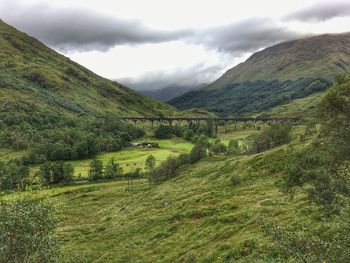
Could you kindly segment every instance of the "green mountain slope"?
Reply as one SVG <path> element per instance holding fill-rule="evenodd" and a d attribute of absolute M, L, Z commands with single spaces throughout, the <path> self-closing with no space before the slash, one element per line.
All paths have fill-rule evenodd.
<path fill-rule="evenodd" d="M 121 150 L 131 139 L 142 136 L 142 130 L 118 121 L 118 116 L 163 116 L 177 114 L 177 110 L 171 106 L 140 94 L 118 83 L 103 78 L 52 50 L 33 38 L 0 21 L 0 155 L 5 155 L 12 150 L 21 151 L 21 156 L 14 154 L 19 157 L 23 156 L 24 164 L 33 164 L 51 161 L 91 158 L 100 152 Z"/>
<path fill-rule="evenodd" d="M 191 92 L 170 101 L 170 103 L 180 109 L 185 109 L 193 107 L 202 107 L 223 114 L 239 114 L 263 111 L 285 103 L 289 103 L 295 99 L 303 98 L 316 92 L 323 91 L 330 87 L 336 75 L 350 72 L 350 32 L 345 34 L 323 35 L 282 43 L 265 49 L 252 55 L 248 60 L 227 71 L 224 75 L 214 82 L 200 90 Z"/>
<path fill-rule="evenodd" d="M 105 114 L 109 112 L 124 115 L 146 115 L 151 116 L 165 114 L 173 114 L 175 109 L 167 105 L 142 95 L 118 83 L 108 80 L 97 75 L 67 58 L 50 49 L 35 39 L 19 31 L 0 20 L 0 109 L 12 108 L 14 110 L 22 105 L 32 107 L 69 114 Z"/>

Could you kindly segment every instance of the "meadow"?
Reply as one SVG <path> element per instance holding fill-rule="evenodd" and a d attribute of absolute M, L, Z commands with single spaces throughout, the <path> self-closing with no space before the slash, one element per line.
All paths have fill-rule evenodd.
<path fill-rule="evenodd" d="M 97 159 L 102 161 L 104 165 L 113 157 L 123 169 L 124 172 L 132 172 L 139 168 L 143 170 L 145 169 L 145 164 L 146 160 L 149 155 L 153 155 L 156 160 L 156 165 L 158 165 L 170 156 L 176 156 L 182 153 L 188 153 L 193 148 L 193 144 L 177 138 L 166 140 L 159 140 L 146 138 L 140 141 L 150 142 L 154 142 L 159 143 L 160 148 L 134 147 L 129 147 L 120 151 L 100 154 L 96 156 Z M 85 159 L 87 160 L 70 161 L 74 168 L 75 172 L 75 176 L 86 177 L 88 174 L 89 166 L 92 160 L 93 159 Z"/>
<path fill-rule="evenodd" d="M 129 189 L 126 181 L 117 181 L 61 187 L 43 190 L 41 194 L 46 194 L 54 198 L 59 205 L 61 217 L 58 234 L 63 243 L 62 250 L 62 262 L 269 262 L 285 262 L 272 247 L 271 241 L 262 234 L 256 222 L 261 213 L 274 213 L 279 222 L 290 223 L 297 219 L 313 220 L 317 214 L 302 195 L 297 195 L 293 200 L 281 193 L 275 185 L 280 171 L 290 152 L 286 145 L 264 153 L 252 156 L 225 156 L 205 159 L 194 165 L 183 167 L 176 178 L 158 185 L 150 185 L 146 179 L 134 180 L 132 190 Z"/>

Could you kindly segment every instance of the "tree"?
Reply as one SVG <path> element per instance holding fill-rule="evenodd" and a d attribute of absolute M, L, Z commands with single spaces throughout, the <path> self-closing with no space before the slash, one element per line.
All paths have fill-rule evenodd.
<path fill-rule="evenodd" d="M 291 127 L 290 125 L 282 124 L 275 124 L 270 127 L 264 130 L 261 134 L 256 137 L 252 145 L 251 150 L 252 153 L 259 153 L 270 149 L 274 147 L 282 145 L 290 142 L 291 141 L 291 137 L 290 133 L 291 131 Z"/>
<path fill-rule="evenodd" d="M 104 172 L 105 178 L 110 179 L 114 179 L 118 176 L 121 175 L 122 171 L 121 167 L 119 165 L 115 160 L 115 158 L 111 158 L 110 160 L 105 167 L 105 174 Z"/>
<path fill-rule="evenodd" d="M 158 183 L 172 178 L 177 175 L 177 170 L 179 167 L 177 162 L 177 158 L 173 157 L 168 157 L 165 161 L 161 163 L 161 165 L 154 169 L 150 171 L 149 176 L 149 181 L 153 183 Z"/>
<path fill-rule="evenodd" d="M 54 232 L 57 222 L 56 210 L 54 204 L 45 197 L 39 197 L 32 193 L 27 192 L 19 197 L 2 200 L 0 202 L 0 262 L 57 262 L 58 243 Z"/>
<path fill-rule="evenodd" d="M 146 160 L 146 165 L 145 165 L 148 170 L 152 170 L 155 167 L 156 161 L 155 157 L 153 155 L 149 155 Z"/>
<path fill-rule="evenodd" d="M 39 175 L 44 183 L 47 184 L 67 183 L 73 181 L 74 169 L 72 165 L 68 163 L 65 163 L 61 161 L 57 161 L 59 162 L 46 162 L 40 166 Z"/>
<path fill-rule="evenodd" d="M 102 161 L 95 159 L 91 162 L 89 172 L 89 180 L 94 181 L 96 181 L 103 178 L 104 173 L 103 172 L 103 165 Z"/>
<path fill-rule="evenodd" d="M 213 143 L 209 145 L 209 151 L 214 155 L 218 155 L 226 152 L 227 151 L 227 147 L 222 143 L 221 143 L 220 139 L 216 139 Z"/>
<path fill-rule="evenodd" d="M 190 162 L 189 157 L 190 156 L 186 153 L 184 153 L 180 154 L 177 158 L 177 164 L 179 167 L 187 164 Z"/>
<path fill-rule="evenodd" d="M 201 144 L 198 144 L 194 146 L 189 155 L 190 163 L 195 163 L 201 159 L 206 157 L 207 155 L 206 148 L 205 146 Z"/>
<path fill-rule="evenodd" d="M 287 191 L 291 191 L 296 188 L 306 190 L 310 199 L 330 213 L 334 213 L 341 210 L 345 206 L 344 202 L 349 202 L 350 192 L 350 180 L 348 176 L 350 172 L 350 167 L 348 163 L 350 159 L 350 151 L 348 146 L 350 142 L 350 80 L 343 78 L 338 78 L 338 84 L 330 89 L 322 101 L 319 110 L 319 116 L 321 123 L 321 132 L 319 136 L 313 139 L 313 143 L 295 153 L 286 170 L 283 178 L 282 189 Z"/>
<path fill-rule="evenodd" d="M 240 152 L 240 150 L 239 141 L 235 139 L 231 139 L 233 140 L 230 140 L 228 146 L 228 150 L 227 148 L 228 153 L 233 154 L 239 154 Z"/>
<path fill-rule="evenodd" d="M 155 132 L 155 137 L 159 139 L 170 139 L 173 134 L 173 130 L 172 126 L 164 125 L 160 125 Z"/>
<path fill-rule="evenodd" d="M 28 167 L 23 165 L 19 160 L 11 160 L 6 163 L 0 163 L 0 189 L 22 188 L 28 183 L 29 172 L 29 168 Z"/>
<path fill-rule="evenodd" d="M 68 163 L 65 163 L 63 167 L 63 181 L 65 182 L 69 182 L 73 181 L 74 172 L 74 168 L 72 164 Z"/>
<path fill-rule="evenodd" d="M 350 200 L 350 167 L 349 163 L 350 157 L 350 79 L 346 77 L 337 77 L 337 84 L 328 91 L 322 100 L 319 110 L 319 119 L 321 126 L 320 133 L 308 144 L 302 148 L 292 153 L 282 178 L 281 189 L 289 193 L 293 193 L 295 189 L 299 189 L 306 193 L 309 200 L 319 207 L 322 218 L 319 222 L 316 229 L 313 222 L 305 227 L 288 227 L 278 226 L 274 221 L 271 225 L 263 222 L 262 227 L 264 231 L 272 237 L 276 244 L 293 257 L 298 258 L 303 262 L 347 262 L 350 256 L 349 238 L 350 214 L 349 210 Z"/>

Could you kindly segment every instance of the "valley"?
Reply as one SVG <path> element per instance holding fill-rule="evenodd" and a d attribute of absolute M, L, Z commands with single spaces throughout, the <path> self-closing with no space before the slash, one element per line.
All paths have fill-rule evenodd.
<path fill-rule="evenodd" d="M 171 90 L 172 86 L 158 94 L 162 99 L 173 98 L 167 103 L 143 95 L 119 83 L 100 76 L 31 36 L 0 20 L 0 263 L 22 263 L 155 262 L 200 263 L 223 262 L 292 263 L 349 262 L 350 149 L 350 33 L 305 36 L 276 43 L 276 39 L 261 49 L 255 47 L 244 52 L 256 51 L 247 60 L 230 69 L 212 83 L 183 94 L 181 90 Z M 115 25 L 105 32 L 96 19 L 72 47 L 88 40 L 92 31 L 98 29 L 98 40 L 85 47 L 89 56 L 97 56 L 123 48 L 123 41 L 129 40 L 130 47 L 160 45 L 157 41 L 173 42 L 176 47 L 182 36 L 193 45 L 205 33 L 201 48 L 207 49 L 217 35 L 201 28 L 197 34 L 188 29 L 171 32 L 151 29 L 136 21 L 132 22 L 133 30 L 126 30 L 121 38 L 108 37 L 106 42 L 117 41 L 109 48 L 103 45 L 103 33 L 112 34 Z M 216 67 L 200 63 L 196 66 L 204 75 L 195 75 L 195 68 L 191 77 L 206 79 Z M 145 43 L 138 43 L 139 37 L 131 34 L 151 34 Z M 159 78 L 160 83 L 173 71 L 165 67 Z M 217 61 L 226 49 L 214 48 Z M 215 30 L 225 33 L 225 44 L 230 37 L 229 30 Z M 183 54 L 179 51 L 176 56 L 190 56 L 190 52 Z M 118 20 L 118 26 L 129 24 Z M 88 50 L 96 44 L 100 49 Z M 191 87 L 190 78 L 184 87 Z"/>

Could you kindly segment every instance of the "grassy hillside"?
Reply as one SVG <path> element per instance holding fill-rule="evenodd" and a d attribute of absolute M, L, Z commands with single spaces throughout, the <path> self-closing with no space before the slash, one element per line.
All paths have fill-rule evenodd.
<path fill-rule="evenodd" d="M 32 37 L 18 31 L 0 20 L 0 109 L 10 109 L 15 110 L 19 107 L 31 107 L 41 110 L 47 110 L 69 114 L 103 114 L 109 112 L 126 115 L 147 115 L 174 114 L 174 108 L 139 94 L 124 86 L 101 77 L 63 56 L 48 48 Z"/>
<path fill-rule="evenodd" d="M 100 152 L 121 150 L 131 138 L 142 137 L 142 131 L 117 121 L 118 116 L 171 116 L 178 113 L 173 107 L 140 94 L 120 84 L 101 77 L 42 44 L 37 40 L 19 31 L 0 20 L 0 159 L 5 160 L 25 156 L 24 164 L 42 163 L 48 160 L 67 160 L 91 157 Z M 11 153 L 8 149 L 19 150 L 22 154 Z"/>
<path fill-rule="evenodd" d="M 289 103 L 277 106 L 266 111 L 258 114 L 256 115 L 267 115 L 277 117 L 298 117 L 302 118 L 304 117 L 308 117 L 316 112 L 317 108 L 321 101 L 324 96 L 325 93 L 315 93 L 313 94 L 308 96 L 304 98 L 298 99 L 296 99 Z"/>
<path fill-rule="evenodd" d="M 248 81 L 267 80 L 278 80 L 282 81 L 291 80 L 297 80 L 302 77 L 309 78 L 322 77 L 326 79 L 333 80 L 337 74 L 350 72 L 350 33 L 342 34 L 330 34 L 317 36 L 278 44 L 267 48 L 254 54 L 246 61 L 229 70 L 215 82 L 207 86 L 205 89 L 220 89 L 232 83 L 240 83 Z"/>
<path fill-rule="evenodd" d="M 337 74 L 350 73 L 350 33 L 343 34 L 323 35 L 282 43 L 265 49 L 252 55 L 248 60 L 227 71 L 224 75 L 214 82 L 200 90 L 192 91 L 170 101 L 170 104 L 182 110 L 195 107 L 203 108 L 224 115 L 232 115 L 250 114 L 268 110 L 277 106 L 290 103 L 294 100 L 306 97 L 317 92 L 324 91 L 331 86 Z M 304 103 L 302 111 L 307 111 L 308 105 Z"/>
<path fill-rule="evenodd" d="M 307 221 L 316 221 L 317 214 L 301 195 L 292 200 L 279 192 L 275 184 L 278 179 L 291 151 L 300 145 L 281 147 L 258 155 L 248 156 L 207 158 L 192 166 L 185 166 L 176 178 L 158 185 L 150 185 L 144 180 L 135 180 L 132 191 L 126 191 L 127 182 L 123 181 L 58 188 L 42 191 L 52 196 L 59 202 L 62 217 L 59 230 L 59 236 L 63 241 L 64 262 L 235 262 L 287 262 L 278 251 L 273 248 L 270 240 L 262 234 L 256 222 L 261 213 L 268 212 L 275 214 L 279 222 L 290 223 L 297 218 L 303 218 Z"/>

